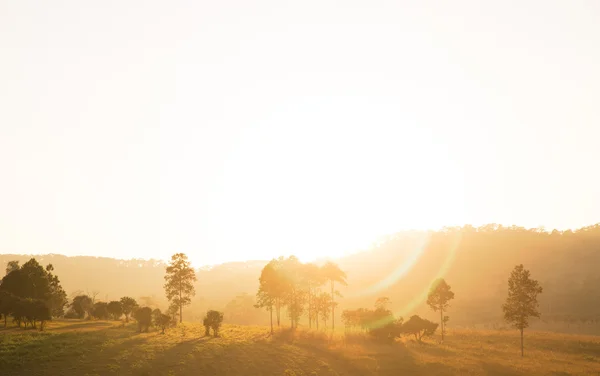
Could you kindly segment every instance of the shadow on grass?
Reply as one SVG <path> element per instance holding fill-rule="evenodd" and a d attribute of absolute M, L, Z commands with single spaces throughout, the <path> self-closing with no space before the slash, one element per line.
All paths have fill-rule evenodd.
<path fill-rule="evenodd" d="M 18 334 L 13 334 L 13 346 L 6 342 L 0 343 L 0 375 L 29 375 L 27 376 L 56 374 L 65 375 L 108 374 L 109 368 L 118 369 L 118 364 L 114 364 L 120 355 L 146 342 L 146 338 L 136 336 L 136 332 L 129 330 L 114 331 L 108 328 L 88 331 L 54 332 L 43 332 L 33 336 L 25 337 Z"/>
<path fill-rule="evenodd" d="M 48 328 L 47 331 L 52 332 L 70 331 L 84 328 L 91 331 L 97 330 L 103 328 L 107 328 L 111 327 L 118 328 L 115 324 L 108 322 L 100 321 L 94 322 L 96 321 L 84 321 L 82 320 L 58 327 L 54 328 Z"/>
<path fill-rule="evenodd" d="M 236 338 L 201 338 L 184 341 L 162 351 L 141 371 L 141 375 L 163 375 L 170 372 L 174 375 L 184 376 L 199 375 L 378 375 L 394 375 L 403 374 L 412 375 L 451 374 L 452 370 L 441 364 L 436 363 L 419 366 L 414 360 L 405 345 L 401 343 L 383 346 L 385 352 L 375 348 L 357 351 L 354 347 L 348 347 L 341 341 L 330 342 L 326 335 L 301 331 L 281 330 L 270 338 L 250 338 L 243 340 Z"/>
<path fill-rule="evenodd" d="M 495 363 L 482 362 L 482 368 L 487 375 L 492 376 L 520 376 L 524 374 L 514 369 L 501 364 Z"/>

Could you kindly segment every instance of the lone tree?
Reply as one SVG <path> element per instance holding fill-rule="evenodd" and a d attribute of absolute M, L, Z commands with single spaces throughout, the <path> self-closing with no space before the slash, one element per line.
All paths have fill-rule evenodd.
<path fill-rule="evenodd" d="M 224 316 L 223 312 L 213 310 L 209 310 L 203 320 L 203 324 L 205 327 L 205 335 L 209 335 L 209 329 L 212 328 L 214 337 L 219 337 L 219 330 L 221 326 Z"/>
<path fill-rule="evenodd" d="M 340 269 L 338 265 L 329 261 L 322 267 L 324 278 L 330 282 L 331 294 L 331 308 L 332 330 L 334 330 L 335 324 L 335 307 L 337 303 L 335 301 L 334 294 L 340 296 L 341 296 L 340 292 L 335 290 L 334 286 L 336 282 L 346 286 L 347 284 L 346 279 L 347 277 L 345 272 Z"/>
<path fill-rule="evenodd" d="M 179 316 L 180 324 L 182 321 L 182 312 L 183 306 L 191 304 L 191 297 L 195 295 L 195 290 L 193 284 L 197 279 L 193 268 L 191 267 L 187 257 L 184 253 L 178 253 L 173 255 L 169 264 L 166 269 L 166 273 L 165 278 L 166 282 L 164 286 L 167 298 L 173 305 L 179 308 Z"/>
<path fill-rule="evenodd" d="M 529 317 L 540 317 L 540 313 L 538 309 L 537 295 L 542 293 L 542 288 L 537 281 L 530 278 L 530 273 L 522 264 L 516 266 L 512 272 L 508 282 L 508 296 L 503 308 L 505 320 L 513 325 L 515 328 L 520 330 L 521 338 L 521 355 L 524 356 L 523 335 L 524 329 L 529 326 Z"/>
<path fill-rule="evenodd" d="M 445 330 L 445 325 L 448 320 L 448 316 L 444 316 L 444 312 L 448 309 L 450 300 L 454 299 L 454 292 L 451 291 L 451 287 L 446 283 L 444 279 L 441 278 L 434 281 L 429 292 L 428 296 L 427 303 L 435 312 L 440 311 L 440 324 L 442 336 L 442 342 L 444 339 Z"/>

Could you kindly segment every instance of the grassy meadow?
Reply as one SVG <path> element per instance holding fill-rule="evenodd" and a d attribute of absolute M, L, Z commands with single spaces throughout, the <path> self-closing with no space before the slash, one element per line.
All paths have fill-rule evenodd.
<path fill-rule="evenodd" d="M 0 375 L 239 375 L 500 375 L 600 375 L 600 337 L 569 335 L 539 332 L 526 332 L 525 358 L 520 357 L 518 332 L 451 330 L 444 344 L 440 344 L 437 336 L 420 344 L 409 338 L 404 338 L 392 344 L 378 344 L 361 335 L 346 337 L 340 334 L 332 338 L 325 333 L 300 329 L 294 332 L 284 329 L 271 336 L 267 327 L 224 325 L 220 338 L 204 337 L 204 327 L 198 324 L 185 323 L 162 334 L 158 331 L 138 334 L 134 324 L 123 326 L 120 322 L 67 320 L 50 322 L 45 332 L 14 328 L 0 329 Z"/>

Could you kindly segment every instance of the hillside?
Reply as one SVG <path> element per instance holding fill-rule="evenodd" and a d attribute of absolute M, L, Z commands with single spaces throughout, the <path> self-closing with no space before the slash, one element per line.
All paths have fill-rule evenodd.
<path fill-rule="evenodd" d="M 540 298 L 542 321 L 534 323 L 534 327 L 550 330 L 596 334 L 600 334 L 600 276 L 597 271 L 600 260 L 600 226 L 596 225 L 572 231 L 561 232 L 489 225 L 476 228 L 468 226 L 435 232 L 402 232 L 381 240 L 369 250 L 335 260 L 348 275 L 348 287 L 338 287 L 344 296 L 340 301 L 339 313 L 346 308 L 370 307 L 378 296 L 389 296 L 396 315 L 407 316 L 414 313 L 434 317 L 423 304 L 425 295 L 433 279 L 442 275 L 457 294 L 450 311 L 450 326 L 482 326 L 493 327 L 502 325 L 500 306 L 506 295 L 506 282 L 511 269 L 517 264 L 524 263 L 545 289 Z M 67 293 L 97 291 L 99 299 L 108 300 L 127 295 L 137 298 L 148 297 L 142 301 L 148 305 L 165 306 L 163 287 L 165 262 L 154 260 L 121 260 L 99 257 L 69 257 L 58 255 L 36 256 L 42 264 L 52 263 Z M 266 312 L 256 311 L 249 315 L 261 270 L 267 260 L 229 263 L 198 269 L 197 294 L 187 312 L 188 319 L 197 320 L 207 308 L 223 309 L 235 307 L 246 312 L 244 324 L 266 324 Z M 10 259 L 24 261 L 32 256 L 0 254 L 0 265 L 5 266 Z M 225 309 L 228 322 L 235 322 L 228 313 Z M 234 305 L 232 299 L 244 294 Z"/>
<path fill-rule="evenodd" d="M 378 344 L 363 338 L 346 338 L 339 336 L 330 339 L 324 332 L 281 330 L 271 337 L 266 327 L 226 325 L 222 330 L 220 338 L 205 337 L 203 328 L 196 324 L 185 324 L 169 330 L 163 335 L 156 331 L 138 334 L 133 325 L 124 327 L 112 322 L 92 321 L 59 321 L 50 323 L 46 333 L 0 328 L 0 374 L 4 376 L 73 375 L 130 375 L 141 376 L 164 375 L 280 375 L 284 376 L 317 375 L 464 375 L 596 375 L 600 366 L 600 341 L 596 337 L 527 332 L 526 357 L 520 358 L 517 332 L 453 330 L 443 345 L 433 340 L 420 344 L 408 338 L 404 338 L 392 344 Z"/>

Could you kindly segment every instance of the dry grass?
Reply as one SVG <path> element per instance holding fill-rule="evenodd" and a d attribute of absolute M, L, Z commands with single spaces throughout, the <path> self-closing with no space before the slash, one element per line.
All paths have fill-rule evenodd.
<path fill-rule="evenodd" d="M 366 339 L 356 338 L 349 342 L 339 335 L 333 338 L 322 332 L 281 330 L 271 337 L 267 328 L 247 326 L 224 326 L 221 338 L 204 337 L 204 330 L 199 324 L 184 324 L 169 330 L 164 336 L 157 331 L 139 334 L 133 325 L 122 327 L 119 323 L 74 321 L 53 321 L 44 333 L 14 329 L 0 329 L 0 375 L 234 375 L 509 375 L 600 375 L 600 337 L 576 336 L 537 332 L 526 333 L 526 358 L 521 358 L 519 352 L 519 338 L 517 332 L 483 331 L 452 331 L 444 344 L 438 344 L 433 340 L 420 344 L 406 338 L 393 344 L 378 344 Z"/>

